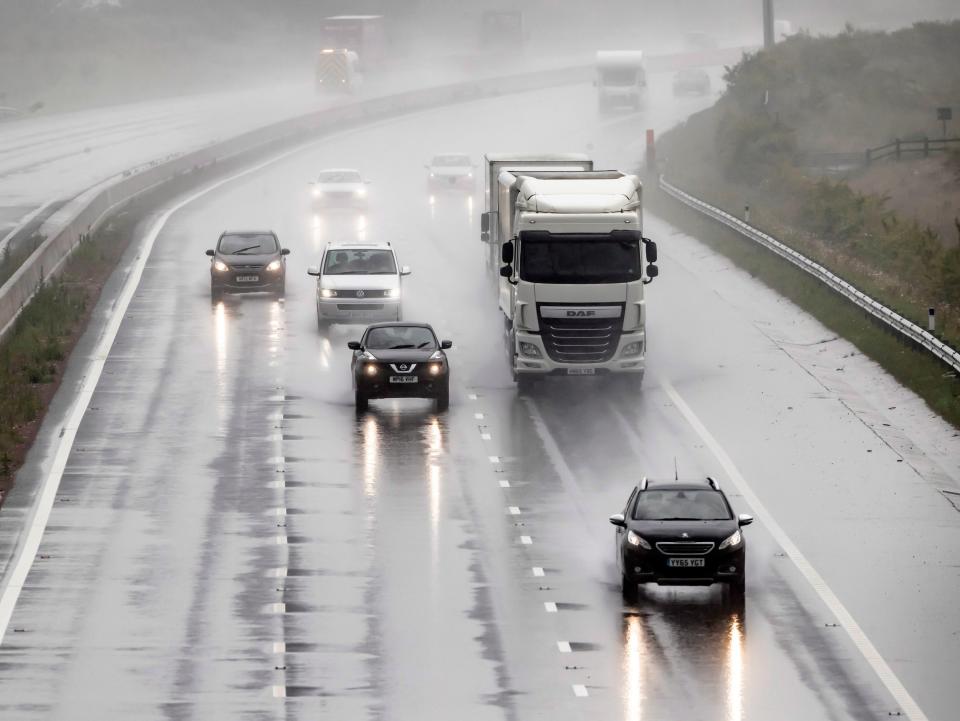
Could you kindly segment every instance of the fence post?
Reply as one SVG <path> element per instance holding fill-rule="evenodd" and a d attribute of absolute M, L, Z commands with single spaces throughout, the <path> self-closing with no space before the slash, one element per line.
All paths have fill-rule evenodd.
<path fill-rule="evenodd" d="M 925 136 L 924 139 L 924 157 L 929 157 L 929 150 L 930 152 L 929 143 L 929 138 Z"/>
<path fill-rule="evenodd" d="M 871 150 L 872 149 L 868 148 L 865 151 L 865 166 L 870 166 L 871 162 Z"/>
<path fill-rule="evenodd" d="M 897 161 L 901 161 L 901 142 L 898 137 L 895 141 L 895 156 Z"/>
<path fill-rule="evenodd" d="M 930 333 L 935 332 L 936 328 L 936 321 L 935 308 L 930 307 L 932 308 L 928 308 L 928 329 Z"/>

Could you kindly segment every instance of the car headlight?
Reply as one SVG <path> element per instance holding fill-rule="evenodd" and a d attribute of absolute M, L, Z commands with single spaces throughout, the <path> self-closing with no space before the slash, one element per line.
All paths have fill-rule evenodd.
<path fill-rule="evenodd" d="M 213 265 L 215 270 L 219 272 L 225 272 L 229 270 L 229 267 L 225 263 L 220 260 L 215 260 Z"/>
<path fill-rule="evenodd" d="M 742 535 L 740 529 L 737 530 L 720 543 L 719 550 L 723 550 L 727 548 L 737 548 L 742 542 Z"/>
<path fill-rule="evenodd" d="M 466 177 L 472 179 L 473 177 L 473 172 L 469 170 Z"/>
<path fill-rule="evenodd" d="M 337 297 L 338 293 L 337 291 L 333 289 L 324 288 L 320 290 L 320 294 L 322 298 L 330 298 Z"/>
<path fill-rule="evenodd" d="M 280 270 L 281 266 L 281 261 L 278 259 L 272 261 L 266 266 L 265 270 L 269 272 L 275 272 Z"/>
<path fill-rule="evenodd" d="M 430 375 L 435 376 L 440 374 L 442 367 L 442 363 L 431 363 L 429 366 L 429 371 Z"/>
<path fill-rule="evenodd" d="M 364 370 L 367 376 L 374 376 L 377 372 L 377 366 L 371 363 L 366 364 Z"/>
<path fill-rule="evenodd" d="M 538 346 L 532 343 L 520 341 L 519 346 L 519 351 L 521 355 L 533 358 L 541 358 L 542 355 Z"/>
<path fill-rule="evenodd" d="M 643 548 L 647 550 L 651 550 L 650 544 L 643 538 L 631 530 L 628 530 L 627 537 L 627 542 L 633 546 Z"/>
<path fill-rule="evenodd" d="M 642 346 L 642 342 L 632 342 L 626 345 L 625 345 L 620 356 L 625 357 L 638 356 L 641 352 Z"/>
<path fill-rule="evenodd" d="M 312 197 L 317 198 L 321 197 L 323 193 L 322 189 L 317 188 L 313 188 L 312 191 Z"/>
<path fill-rule="evenodd" d="M 400 288 L 394 288 L 392 289 L 388 289 L 383 292 L 383 296 L 386 298 L 400 298 Z"/>
<path fill-rule="evenodd" d="M 429 175 L 430 178 L 434 178 L 435 177 L 435 173 L 434 172 L 430 172 Z"/>
<path fill-rule="evenodd" d="M 367 190 L 364 188 L 357 188 L 355 191 L 355 196 L 358 197 L 365 197 L 367 194 Z"/>

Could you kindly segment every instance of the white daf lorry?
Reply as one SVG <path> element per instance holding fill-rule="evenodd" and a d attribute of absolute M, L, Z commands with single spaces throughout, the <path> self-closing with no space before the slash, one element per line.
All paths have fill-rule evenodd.
<path fill-rule="evenodd" d="M 638 385 L 644 375 L 646 346 L 644 286 L 658 275 L 656 244 L 642 235 L 642 186 L 638 177 L 613 171 L 537 169 L 531 170 L 501 169 L 490 195 L 490 205 L 497 209 L 484 214 L 481 229 L 498 254 L 499 305 L 505 319 L 505 332 L 512 373 L 522 392 L 546 376 L 618 376 Z M 487 157 L 488 174 L 494 172 Z"/>

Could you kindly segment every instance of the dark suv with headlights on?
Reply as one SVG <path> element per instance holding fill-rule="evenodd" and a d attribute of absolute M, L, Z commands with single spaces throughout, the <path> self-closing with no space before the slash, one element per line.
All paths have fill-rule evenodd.
<path fill-rule="evenodd" d="M 631 494 L 623 512 L 611 516 L 609 520 L 616 528 L 616 559 L 620 571 L 623 597 L 628 601 L 636 600 L 639 583 L 653 582 L 663 585 L 707 585 L 725 582 L 735 597 L 742 597 L 745 589 L 745 541 L 740 528 L 753 522 L 753 518 L 747 514 L 735 515 L 725 495 L 715 480 L 708 478 L 702 481 L 641 481 Z"/>
<path fill-rule="evenodd" d="M 431 326 L 427 324 L 398 322 L 373 324 L 366 329 L 361 340 L 347 343 L 353 354 L 351 365 L 356 411 L 366 411 L 369 399 L 402 397 L 434 398 L 438 412 L 449 407 L 449 368 L 445 351 L 453 346 L 450 340 L 439 342 Z"/>
<path fill-rule="evenodd" d="M 290 250 L 281 247 L 276 235 L 271 231 L 227 231 L 220 236 L 216 249 L 207 250 L 206 254 L 211 257 L 211 298 L 216 301 L 226 292 L 271 292 L 282 298 L 285 291 L 286 256 Z"/>

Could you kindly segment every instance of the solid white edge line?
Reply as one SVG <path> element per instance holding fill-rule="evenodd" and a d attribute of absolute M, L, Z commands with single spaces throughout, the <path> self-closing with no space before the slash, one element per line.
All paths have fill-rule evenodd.
<path fill-rule="evenodd" d="M 572 687 L 573 692 L 576 697 L 587 697 L 589 694 L 587 689 L 584 685 L 580 684 L 573 684 Z"/>
<path fill-rule="evenodd" d="M 765 526 L 775 540 L 804 576 L 847 633 L 858 650 L 877 675 L 890 694 L 911 721 L 929 721 L 926 716 L 852 616 L 829 586 L 760 501 L 729 456 L 668 380 L 661 378 L 660 383 L 676 407 L 718 460 L 733 484 L 759 517 L 759 522 Z"/>
<path fill-rule="evenodd" d="M 79 427 L 98 384 L 108 356 L 131 301 L 138 287 L 155 242 L 171 217 L 184 207 L 230 182 L 257 172 L 302 152 L 311 145 L 325 142 L 342 133 L 335 133 L 297 147 L 204 187 L 164 211 L 153 224 L 145 237 L 131 271 L 113 308 L 99 341 L 93 351 L 80 389 L 64 425 L 50 469 L 42 484 L 38 499 L 32 511 L 27 532 L 0 592 L 0 647 L 2 645 L 17 602 L 38 551 L 67 462 Z"/>

